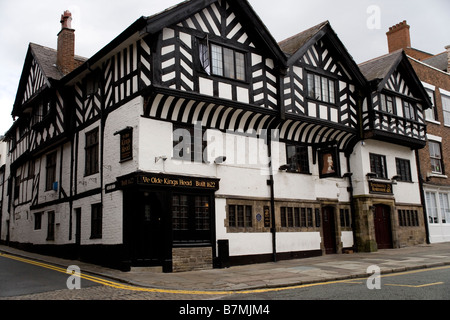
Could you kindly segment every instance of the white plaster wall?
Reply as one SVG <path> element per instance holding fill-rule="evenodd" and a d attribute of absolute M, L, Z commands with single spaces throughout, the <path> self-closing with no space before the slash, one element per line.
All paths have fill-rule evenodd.
<path fill-rule="evenodd" d="M 307 251 L 308 250 L 320 250 L 320 246 L 321 242 L 320 232 L 279 232 L 276 234 L 277 246 L 277 252 Z"/>
<path fill-rule="evenodd" d="M 394 195 L 397 203 L 420 204 L 420 193 L 418 180 L 416 159 L 414 151 L 407 147 L 403 147 L 385 142 L 373 140 L 367 140 L 363 143 L 360 143 L 356 145 L 351 157 L 351 170 L 353 173 L 352 179 L 354 188 L 354 195 L 362 195 L 369 194 L 369 187 L 366 175 L 371 171 L 370 166 L 370 153 L 378 154 L 386 156 L 387 173 L 389 179 L 397 175 L 396 162 L 396 157 L 410 161 L 412 182 L 399 182 L 393 186 Z"/>
<path fill-rule="evenodd" d="M 353 232 L 351 231 L 342 231 L 341 234 L 341 240 L 343 244 L 343 248 L 346 248 L 351 247 L 354 245 Z"/>

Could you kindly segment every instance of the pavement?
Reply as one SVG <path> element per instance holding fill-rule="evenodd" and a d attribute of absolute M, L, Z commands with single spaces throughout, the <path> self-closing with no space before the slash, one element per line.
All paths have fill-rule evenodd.
<path fill-rule="evenodd" d="M 358 253 L 327 255 L 318 257 L 233 267 L 225 269 L 216 269 L 167 274 L 158 272 L 153 268 L 134 268 L 129 272 L 124 272 L 78 261 L 62 259 L 23 251 L 0 245 L 0 252 L 14 255 L 66 268 L 71 265 L 77 265 L 82 272 L 134 286 L 157 289 L 195 292 L 224 291 L 241 291 L 294 286 L 323 282 L 344 280 L 371 276 L 373 274 L 368 272 L 368 267 L 375 265 L 381 269 L 381 274 L 393 273 L 428 268 L 450 265 L 450 242 L 440 244 L 427 244 L 397 249 L 383 250 L 372 253 Z"/>

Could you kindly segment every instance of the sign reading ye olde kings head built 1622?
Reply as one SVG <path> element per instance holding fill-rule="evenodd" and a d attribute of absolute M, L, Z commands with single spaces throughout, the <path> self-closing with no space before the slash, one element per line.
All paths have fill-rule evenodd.
<path fill-rule="evenodd" d="M 140 173 L 135 175 L 124 178 L 119 178 L 118 181 L 121 188 L 127 187 L 135 185 L 144 186 L 156 186 L 165 187 L 184 188 L 188 188 L 208 190 L 213 190 L 215 191 L 219 189 L 219 179 L 214 179 L 191 177 L 170 175 L 158 174 L 145 173 L 145 174 Z"/>

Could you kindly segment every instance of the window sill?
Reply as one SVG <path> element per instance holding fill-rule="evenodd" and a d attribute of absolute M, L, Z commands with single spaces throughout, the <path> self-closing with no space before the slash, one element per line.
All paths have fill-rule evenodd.
<path fill-rule="evenodd" d="M 435 178 L 448 179 L 448 176 L 443 174 L 435 173 L 430 173 L 432 174 L 428 174 L 427 178 Z"/>

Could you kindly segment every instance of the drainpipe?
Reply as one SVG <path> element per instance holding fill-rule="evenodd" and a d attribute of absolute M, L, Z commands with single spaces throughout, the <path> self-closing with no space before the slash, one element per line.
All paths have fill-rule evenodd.
<path fill-rule="evenodd" d="M 269 179 L 267 183 L 270 189 L 270 198 L 271 216 L 271 220 L 272 228 L 271 226 L 272 240 L 272 248 L 273 246 L 272 258 L 273 262 L 277 262 L 276 239 L 276 229 L 275 208 L 275 204 L 274 181 L 273 169 L 272 148 L 272 137 L 273 127 L 277 127 L 271 123 L 269 126 L 267 134 L 266 141 L 268 149 L 269 165 Z M 274 122 L 278 125 L 278 120 Z"/>
<path fill-rule="evenodd" d="M 421 165 L 420 161 L 419 152 L 418 150 L 415 150 L 416 163 L 418 175 L 419 186 L 420 192 L 421 202 L 423 209 L 423 214 L 426 233 L 426 238 L 427 244 L 430 244 L 430 236 L 428 219 L 427 214 L 426 204 L 424 190 L 423 183 L 423 179 L 421 171 Z"/>
<path fill-rule="evenodd" d="M 351 154 L 350 152 L 346 153 L 345 153 L 347 165 L 347 172 L 344 176 L 348 178 L 349 183 L 349 187 L 347 189 L 349 193 L 352 222 L 352 227 L 353 243 L 354 241 L 353 247 L 353 249 L 356 253 L 357 251 L 358 246 L 357 245 L 356 226 L 355 222 L 356 216 L 356 212 L 354 200 L 354 192 L 352 179 L 352 175 L 353 175 L 351 171 L 350 158 Z"/>

